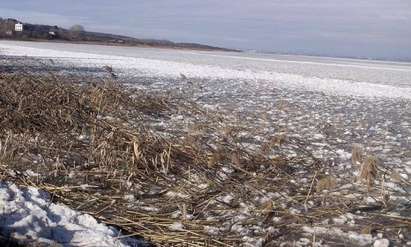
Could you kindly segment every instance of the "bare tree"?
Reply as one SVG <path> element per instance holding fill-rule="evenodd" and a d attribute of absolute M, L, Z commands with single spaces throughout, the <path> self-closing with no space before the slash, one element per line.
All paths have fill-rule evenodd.
<path fill-rule="evenodd" d="M 82 25 L 76 24 L 77 25 L 72 25 L 74 26 L 70 27 L 70 31 L 73 32 L 81 32 L 85 31 L 84 27 Z"/>

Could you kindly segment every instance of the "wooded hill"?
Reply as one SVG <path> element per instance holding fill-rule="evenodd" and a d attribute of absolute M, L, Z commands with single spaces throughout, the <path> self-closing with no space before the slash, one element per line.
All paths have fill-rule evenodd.
<path fill-rule="evenodd" d="M 92 43 L 114 45 L 139 46 L 174 48 L 206 50 L 237 51 L 235 50 L 229 49 L 193 43 L 177 43 L 167 40 L 145 39 L 139 39 L 126 36 L 103 33 L 86 31 L 81 29 L 67 29 L 57 26 L 23 23 L 23 32 L 15 32 L 15 24 L 20 23 L 18 20 L 9 18 L 7 19 L 0 18 L 0 39 L 25 40 L 48 40 L 72 42 Z"/>

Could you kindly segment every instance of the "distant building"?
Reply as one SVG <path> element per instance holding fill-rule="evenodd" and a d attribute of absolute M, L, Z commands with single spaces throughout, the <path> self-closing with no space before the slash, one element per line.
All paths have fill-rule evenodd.
<path fill-rule="evenodd" d="M 23 24 L 21 23 L 16 23 L 15 26 L 15 31 L 18 32 L 22 32 L 23 30 Z"/>

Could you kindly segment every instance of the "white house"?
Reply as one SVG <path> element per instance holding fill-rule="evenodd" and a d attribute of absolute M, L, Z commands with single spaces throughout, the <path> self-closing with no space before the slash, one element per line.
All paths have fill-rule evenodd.
<path fill-rule="evenodd" d="M 21 23 L 16 23 L 15 26 L 15 31 L 18 32 L 22 32 L 23 30 L 23 24 Z"/>

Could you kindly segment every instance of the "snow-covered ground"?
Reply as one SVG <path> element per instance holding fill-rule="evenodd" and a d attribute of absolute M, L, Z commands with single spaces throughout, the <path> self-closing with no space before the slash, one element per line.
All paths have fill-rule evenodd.
<path fill-rule="evenodd" d="M 167 77 L 172 78 L 179 78 L 181 73 L 190 78 L 199 78 L 250 81 L 254 87 L 284 88 L 296 90 L 306 90 L 346 96 L 352 95 L 357 96 L 398 98 L 411 99 L 411 63 L 370 62 L 361 60 L 333 59 L 318 58 L 308 61 L 306 57 L 282 57 L 264 55 L 260 56 L 255 55 L 217 52 L 201 52 L 174 50 L 138 48 L 112 47 L 106 46 L 47 43 L 11 42 L 0 41 L 0 50 L 2 54 L 14 56 L 26 56 L 56 59 L 83 66 L 98 66 L 109 65 L 114 68 L 130 75 Z"/>
<path fill-rule="evenodd" d="M 71 66 L 89 71 L 94 71 L 96 75 L 104 74 L 103 66 L 111 66 L 123 81 L 129 82 L 131 86 L 160 92 L 177 91 L 207 108 L 237 116 L 249 127 L 256 130 L 253 140 L 248 140 L 250 147 L 257 143 L 261 137 L 281 133 L 303 146 L 315 156 L 331 164 L 332 170 L 327 171 L 336 177 L 339 183 L 349 186 L 356 183 L 355 178 L 359 170 L 350 161 L 353 143 L 361 145 L 367 154 L 376 156 L 379 160 L 379 167 L 384 173 L 384 182 L 383 187 L 390 195 L 390 207 L 386 213 L 398 217 L 411 217 L 411 211 L 411 74 L 411 64 L 407 63 L 309 57 L 217 52 L 205 52 L 157 49 L 47 43 L 10 42 L 0 41 L 0 55 L 35 57 L 43 61 L 54 60 L 48 65 L 68 69 L 62 73 L 69 72 Z M 379 243 L 386 241 L 375 236 L 360 236 L 353 239 L 368 246 L 375 241 Z M 356 195 L 367 205 L 377 202 L 372 196 Z M 177 117 L 168 124 L 185 128 L 181 117 Z M 305 228 L 306 232 L 322 232 L 324 225 L 311 228 Z M 250 243 L 261 243 L 262 239 L 249 237 Z M 341 230 L 337 229 L 326 234 L 332 235 Z M 293 156 L 294 149 L 290 148 L 288 155 Z M 279 152 L 287 152 L 286 144 Z M 395 180 L 389 176 L 394 171 L 396 175 Z M 340 236 L 351 236 L 351 233 L 345 233 Z M 360 215 L 351 215 L 354 220 Z M 404 243 L 411 240 L 405 237 Z M 296 246 L 304 246 L 303 242 Z M 250 232 L 250 228 L 243 231 Z M 345 220 L 342 225 L 349 221 Z"/>
<path fill-rule="evenodd" d="M 92 216 L 86 214 L 82 214 L 71 209 L 64 205 L 52 203 L 47 193 L 40 191 L 34 187 L 19 188 L 14 184 L 10 183 L 0 182 L 0 233 L 4 236 L 9 236 L 25 244 L 32 243 L 57 246 L 93 246 L 97 247 L 108 246 L 117 246 L 119 247 L 132 246 L 136 247 L 143 246 L 143 242 L 133 239 L 125 237 L 119 232 L 113 228 L 97 222 Z"/>

